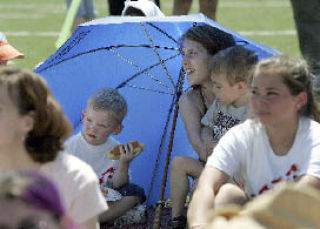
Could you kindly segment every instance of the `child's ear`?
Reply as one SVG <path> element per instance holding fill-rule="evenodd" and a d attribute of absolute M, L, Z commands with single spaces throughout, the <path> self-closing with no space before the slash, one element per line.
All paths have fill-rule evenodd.
<path fill-rule="evenodd" d="M 113 135 L 117 135 L 120 134 L 123 128 L 122 124 L 119 124 L 116 128 L 112 133 Z"/>
<path fill-rule="evenodd" d="M 84 120 L 85 118 L 85 110 L 82 110 L 81 116 L 81 120 Z"/>
<path fill-rule="evenodd" d="M 29 114 L 28 113 L 25 117 L 24 127 L 27 133 L 33 130 L 34 126 L 34 121 L 35 113 L 32 111 L 30 111 Z"/>

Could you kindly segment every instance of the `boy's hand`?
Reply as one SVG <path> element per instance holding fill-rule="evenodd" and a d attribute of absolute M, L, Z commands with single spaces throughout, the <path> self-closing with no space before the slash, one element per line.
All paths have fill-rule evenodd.
<path fill-rule="evenodd" d="M 129 143 L 120 146 L 120 161 L 130 163 L 133 159 L 135 156 L 133 144 L 129 142 Z"/>
<path fill-rule="evenodd" d="M 107 152 L 109 159 L 114 160 L 120 160 L 121 154 L 120 150 L 122 147 L 123 151 L 126 152 L 125 148 L 123 148 L 125 145 L 116 145 L 112 150 L 108 150 Z M 144 145 L 137 141 L 129 141 L 126 145 L 129 146 L 129 144 L 134 148 L 133 151 L 135 157 L 139 155 L 144 149 Z"/>

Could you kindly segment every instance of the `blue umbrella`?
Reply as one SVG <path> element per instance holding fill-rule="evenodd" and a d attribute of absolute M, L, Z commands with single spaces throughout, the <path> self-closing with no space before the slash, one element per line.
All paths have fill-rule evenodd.
<path fill-rule="evenodd" d="M 146 145 L 145 151 L 131 163 L 132 181 L 143 187 L 148 195 L 148 204 L 153 204 L 159 200 L 160 191 L 165 165 L 166 153 L 173 121 L 173 111 L 178 95 L 178 87 L 180 83 L 184 91 L 188 87 L 186 82 L 182 83 L 183 74 L 180 74 L 182 58 L 179 49 L 178 41 L 180 36 L 194 25 L 208 24 L 233 35 L 236 42 L 256 52 L 260 59 L 279 54 L 277 51 L 242 36 L 222 26 L 201 14 L 196 15 L 163 17 L 155 18 L 131 17 L 109 17 L 92 21 L 79 27 L 63 46 L 34 71 L 46 79 L 56 98 L 61 104 L 77 132 L 81 126 L 81 111 L 85 106 L 87 98 L 94 92 L 102 87 L 118 88 L 121 94 L 128 100 L 128 114 L 124 121 L 124 131 L 116 138 L 122 142 L 138 140 Z M 195 157 L 193 150 L 188 141 L 182 122 L 178 116 L 176 125 L 172 152 L 173 156 L 180 155 Z M 168 190 L 163 197 L 168 198 Z"/>

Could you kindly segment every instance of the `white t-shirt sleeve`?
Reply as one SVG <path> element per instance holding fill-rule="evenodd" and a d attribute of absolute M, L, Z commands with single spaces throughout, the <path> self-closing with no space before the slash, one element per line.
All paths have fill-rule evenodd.
<path fill-rule="evenodd" d="M 225 173 L 231 177 L 239 176 L 240 172 L 240 169 L 242 166 L 246 146 L 244 145 L 245 141 L 241 138 L 245 137 L 242 133 L 241 129 L 240 129 L 242 125 L 239 125 L 230 129 L 219 141 L 212 154 L 209 158 L 206 165 L 214 167 Z"/>
<path fill-rule="evenodd" d="M 81 223 L 85 222 L 91 218 L 97 216 L 108 208 L 105 199 L 102 194 L 98 182 L 98 178 L 92 169 L 88 164 L 73 156 L 65 152 L 61 152 L 57 157 L 55 161 L 44 164 L 40 169 L 40 171 L 49 177 L 56 185 L 59 191 L 67 212 L 71 219 L 76 223 Z"/>
<path fill-rule="evenodd" d="M 101 192 L 97 180 L 93 180 L 89 182 L 88 182 L 79 190 L 74 190 L 76 191 L 72 206 L 69 210 L 70 214 L 70 218 L 78 220 L 80 221 L 77 223 L 82 223 L 81 221 L 84 219 L 89 219 L 95 216 L 97 216 L 104 211 L 108 209 L 107 206 L 106 201 Z"/>

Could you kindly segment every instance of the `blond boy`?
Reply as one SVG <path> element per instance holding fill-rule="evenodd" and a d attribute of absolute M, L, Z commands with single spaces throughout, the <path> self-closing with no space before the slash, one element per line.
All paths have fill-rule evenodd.
<path fill-rule="evenodd" d="M 129 165 L 134 156 L 132 143 L 122 145 L 120 152 L 121 152 L 120 160 L 110 160 L 106 152 L 120 143 L 109 135 L 116 135 L 120 133 L 122 129 L 122 122 L 127 112 L 127 105 L 125 100 L 115 89 L 107 88 L 103 88 L 92 95 L 87 102 L 86 109 L 82 112 L 83 127 L 82 132 L 70 138 L 66 143 L 69 152 L 85 161 L 92 166 L 99 179 L 100 185 L 102 190 L 108 190 L 113 193 L 107 193 L 106 198 L 109 209 L 100 215 L 100 223 L 112 223 L 114 220 L 123 215 L 129 210 L 139 203 L 145 200 L 144 190 L 139 186 L 129 183 Z"/>
<path fill-rule="evenodd" d="M 250 82 L 251 70 L 257 62 L 257 55 L 252 51 L 246 49 L 242 46 L 235 46 L 226 49 L 220 52 L 213 57 L 209 64 L 209 68 L 211 73 L 211 78 L 213 85 L 213 91 L 216 96 L 216 98 L 201 121 L 203 125 L 213 131 L 213 137 L 212 148 L 226 132 L 229 129 L 235 125 L 247 119 L 251 113 L 249 105 L 249 93 L 247 85 L 249 80 Z"/>

